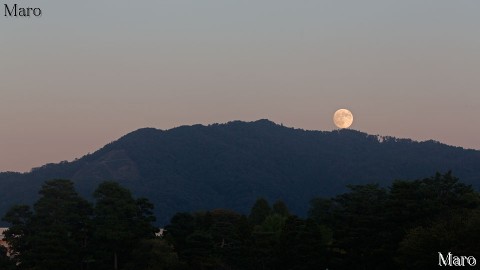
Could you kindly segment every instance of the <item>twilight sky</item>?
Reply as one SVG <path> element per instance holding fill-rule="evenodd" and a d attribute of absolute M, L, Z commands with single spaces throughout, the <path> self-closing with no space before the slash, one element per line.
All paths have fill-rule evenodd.
<path fill-rule="evenodd" d="M 3 0 L 0 25 L 0 171 L 25 171 L 46 163 L 72 159 L 93 151 L 129 132 L 142 127 L 170 128 L 182 125 L 220 123 L 235 120 L 249 121 L 264 118 L 293 127 L 317 130 L 333 130 L 332 115 L 338 108 L 349 108 L 354 114 L 355 120 L 351 128 L 369 133 L 411 138 L 417 140 L 433 139 L 452 145 L 480 149 L 480 30 L 480 1 L 455 0 L 299 1 L 212 1 L 184 0 L 159 1 L 103 0 L 63 1 L 41 0 L 19 1 Z M 42 18 L 8 18 L 3 16 L 3 3 L 42 8 Z"/>

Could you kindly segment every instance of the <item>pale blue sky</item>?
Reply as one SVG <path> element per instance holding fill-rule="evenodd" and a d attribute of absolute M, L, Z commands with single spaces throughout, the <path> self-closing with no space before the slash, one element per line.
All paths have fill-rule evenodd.
<path fill-rule="evenodd" d="M 148 126 L 166 129 L 181 125 L 267 118 L 287 126 L 319 130 L 330 130 L 334 128 L 331 118 L 337 108 L 349 108 L 354 114 L 355 120 L 352 128 L 370 133 L 412 138 L 418 140 L 434 139 L 448 144 L 480 149 L 480 129 L 477 118 L 480 113 L 480 1 L 405 0 L 399 1 L 197 1 L 112 1 L 70 1 L 16 1 L 20 5 L 43 8 L 42 18 L 0 18 L 0 171 L 11 170 L 27 171 L 32 167 L 82 156 L 135 129 Z"/>

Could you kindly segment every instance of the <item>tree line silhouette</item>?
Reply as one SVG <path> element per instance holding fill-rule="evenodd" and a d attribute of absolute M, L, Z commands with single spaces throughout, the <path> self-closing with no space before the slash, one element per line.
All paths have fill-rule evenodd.
<path fill-rule="evenodd" d="M 159 230 L 154 226 L 153 205 L 146 198 L 134 198 L 129 190 L 114 182 L 102 182 L 94 193 L 94 202 L 90 203 L 77 194 L 71 181 L 59 179 L 45 182 L 40 191 L 40 197 L 31 209 L 28 205 L 14 205 L 2 219 L 11 225 L 5 233 L 5 239 L 10 244 L 9 257 L 6 249 L 0 249 L 0 269 L 42 270 L 69 269 L 133 269 L 137 270 L 190 269 L 415 269 L 431 269 L 438 266 L 438 252 L 469 256 L 480 259 L 480 194 L 470 186 L 460 182 L 451 172 L 413 181 L 396 180 L 387 189 L 376 184 L 354 185 L 348 186 L 349 191 L 331 198 L 315 198 L 311 200 L 308 216 L 299 217 L 290 212 L 286 204 L 281 199 L 271 204 L 261 197 L 255 202 L 248 214 L 222 209 L 189 213 L 183 212 L 174 214 L 161 237 L 154 234 Z"/>

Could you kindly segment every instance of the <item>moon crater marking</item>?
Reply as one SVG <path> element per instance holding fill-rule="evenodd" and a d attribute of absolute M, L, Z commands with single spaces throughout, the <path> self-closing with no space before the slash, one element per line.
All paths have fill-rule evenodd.
<path fill-rule="evenodd" d="M 347 128 L 351 126 L 353 122 L 353 115 L 349 110 L 345 109 L 339 109 L 334 113 L 333 120 L 334 124 L 339 128 L 344 129 L 342 128 Z"/>

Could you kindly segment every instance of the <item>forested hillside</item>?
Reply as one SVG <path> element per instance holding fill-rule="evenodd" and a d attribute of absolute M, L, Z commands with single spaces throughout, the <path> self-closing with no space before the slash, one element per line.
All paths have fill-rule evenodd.
<path fill-rule="evenodd" d="M 480 188 L 480 152 L 446 145 L 434 141 L 418 142 L 407 139 L 369 135 L 355 130 L 323 131 L 309 131 L 285 127 L 266 120 L 252 122 L 235 121 L 224 124 L 184 126 L 164 131 L 151 128 L 140 129 L 129 134 L 95 152 L 73 161 L 46 165 L 23 174 L 6 172 L 0 174 L 0 215 L 13 204 L 20 203 L 32 204 L 38 197 L 37 192 L 44 181 L 57 178 L 72 179 L 80 194 L 90 199 L 96 186 L 105 180 L 113 180 L 130 189 L 134 195 L 148 198 L 156 205 L 155 213 L 159 224 L 166 224 L 173 214 L 180 211 L 192 211 L 225 208 L 245 213 L 258 197 L 264 197 L 271 201 L 282 199 L 296 215 L 305 216 L 308 208 L 308 201 L 316 196 L 330 197 L 346 191 L 346 184 L 378 183 L 382 186 L 387 186 L 395 179 L 413 179 L 451 170 L 464 182 Z"/>

